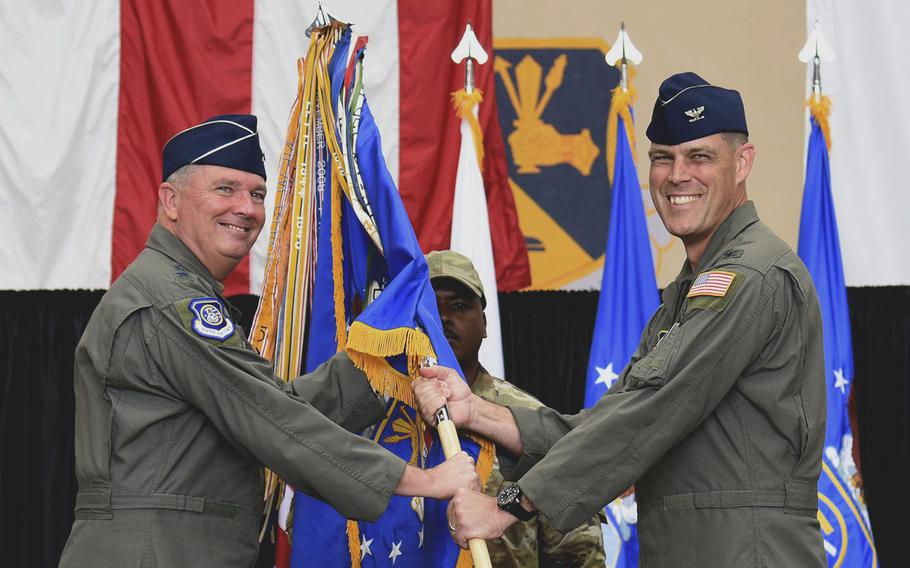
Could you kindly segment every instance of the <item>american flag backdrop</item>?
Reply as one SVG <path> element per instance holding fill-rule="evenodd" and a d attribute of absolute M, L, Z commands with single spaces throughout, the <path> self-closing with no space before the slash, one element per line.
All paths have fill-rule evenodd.
<path fill-rule="evenodd" d="M 316 15 L 317 3 L 255 0 L 180 1 L 106 0 L 60 1 L 43 0 L 25 3 L 0 2 L 0 97 L 4 101 L 0 108 L 0 218 L 8 241 L 0 254 L 0 289 L 105 289 L 143 247 L 154 218 L 163 144 L 172 134 L 215 114 L 252 112 L 259 117 L 259 130 L 266 157 L 269 187 L 273 189 L 288 115 L 296 90 L 296 59 L 304 54 L 308 42 L 305 31 Z M 452 201 L 459 150 L 459 121 L 450 108 L 449 94 L 463 86 L 463 70 L 448 59 L 469 18 L 482 41 L 492 50 L 491 0 L 475 0 L 453 3 L 424 3 L 417 0 L 333 1 L 322 4 L 333 17 L 353 24 L 358 34 L 370 37 L 365 89 L 382 135 L 384 153 L 424 250 L 447 248 L 451 231 Z M 527 258 L 507 180 L 504 149 L 494 102 L 491 70 L 480 67 L 476 84 L 492 93 L 480 110 L 486 148 L 484 173 L 499 289 L 516 289 L 530 282 Z M 226 294 L 259 293 L 267 241 L 263 234 L 249 258 L 228 278 Z"/>

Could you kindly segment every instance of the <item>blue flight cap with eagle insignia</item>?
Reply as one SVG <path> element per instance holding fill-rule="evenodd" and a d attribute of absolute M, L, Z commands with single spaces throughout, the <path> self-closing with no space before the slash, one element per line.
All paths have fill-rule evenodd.
<path fill-rule="evenodd" d="M 675 145 L 721 132 L 738 132 L 748 135 L 743 103 L 739 92 L 712 85 L 692 71 L 672 75 L 660 85 L 658 97 L 655 103 L 651 121 L 646 132 L 647 137 L 654 143 L 666 145 Z"/>
<path fill-rule="evenodd" d="M 227 114 L 216 116 L 176 134 L 168 140 L 163 149 L 163 158 L 162 181 L 166 181 L 171 174 L 185 165 L 216 165 L 253 173 L 266 179 L 264 156 L 260 146 L 256 116 L 249 114 Z"/>

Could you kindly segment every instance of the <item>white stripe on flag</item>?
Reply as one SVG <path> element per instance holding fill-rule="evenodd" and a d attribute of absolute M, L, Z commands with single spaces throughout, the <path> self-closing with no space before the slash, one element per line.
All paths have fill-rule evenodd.
<path fill-rule="evenodd" d="M 836 56 L 836 61 L 822 63 L 821 75 L 823 92 L 831 97 L 833 104 L 830 119 L 832 141 L 830 161 L 832 186 L 847 286 L 910 285 L 910 266 L 905 246 L 905 230 L 910 202 L 910 195 L 901 163 L 901 150 L 910 120 L 910 109 L 904 100 L 910 90 L 910 76 L 905 71 L 907 55 L 910 51 L 910 36 L 906 32 L 906 22 L 910 21 L 910 4 L 904 0 L 884 0 L 871 9 L 867 3 L 813 0 L 807 3 L 807 29 L 811 29 L 817 19 Z M 811 86 L 810 66 L 807 82 Z M 858 30 L 873 30 L 869 34 Z"/>
<path fill-rule="evenodd" d="M 108 288 L 111 268 L 111 248 L 118 104 L 120 19 L 119 0 L 87 0 L 78 2 L 7 2 L 0 4 L 0 184 L 0 220 L 6 240 L 0 248 L 0 289 L 45 289 Z"/>

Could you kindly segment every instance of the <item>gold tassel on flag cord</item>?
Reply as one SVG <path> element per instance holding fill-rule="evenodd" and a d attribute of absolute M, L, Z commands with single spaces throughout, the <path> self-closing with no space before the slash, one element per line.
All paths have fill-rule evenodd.
<path fill-rule="evenodd" d="M 634 125 L 630 110 L 637 97 L 637 93 L 631 82 L 635 74 L 634 69 L 629 66 L 628 71 L 628 86 L 625 90 L 618 86 L 612 92 L 611 104 L 608 115 L 607 135 L 608 180 L 612 187 L 614 176 L 618 123 L 619 116 L 623 119 L 624 125 L 629 143 L 632 157 L 635 158 L 635 146 Z"/>
<path fill-rule="evenodd" d="M 831 105 L 831 101 L 829 97 L 825 95 L 813 95 L 807 100 L 806 104 L 809 108 L 811 115 L 818 124 L 824 136 L 827 149 L 830 151 L 831 147 L 831 143 L 829 119 Z"/>
<path fill-rule="evenodd" d="M 481 171 L 483 170 L 483 160 L 484 156 L 483 137 L 480 125 L 477 117 L 473 109 L 483 101 L 483 95 L 481 90 L 474 88 L 470 94 L 464 88 L 452 93 L 452 99 L 458 118 L 468 121 L 470 127 L 473 135 L 472 138 L 474 142 L 478 166 Z"/>

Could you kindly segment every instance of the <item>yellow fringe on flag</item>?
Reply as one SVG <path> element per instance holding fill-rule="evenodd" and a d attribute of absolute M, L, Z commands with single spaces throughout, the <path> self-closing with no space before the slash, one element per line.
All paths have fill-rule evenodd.
<path fill-rule="evenodd" d="M 809 108 L 812 116 L 819 125 L 825 139 L 827 149 L 830 151 L 831 145 L 829 118 L 831 105 L 831 101 L 829 97 L 821 94 L 818 98 L 812 96 L 807 100 L 806 104 Z"/>
<path fill-rule="evenodd" d="M 461 549 L 456 564 L 456 568 L 473 568 L 474 565 L 470 550 Z"/>
<path fill-rule="evenodd" d="M 348 519 L 346 522 L 349 551 L 351 563 L 351 568 L 361 568 L 360 541 L 359 525 L 357 521 Z"/>
<path fill-rule="evenodd" d="M 382 330 L 371 327 L 361 322 L 355 321 L 351 326 L 348 334 L 346 351 L 355 366 L 363 371 L 374 389 L 399 400 L 411 407 L 415 407 L 414 397 L 410 385 L 412 378 L 417 376 L 417 371 L 424 357 L 435 357 L 435 352 L 427 335 L 417 328 L 397 328 L 389 330 Z M 386 357 L 394 356 L 402 354 L 408 356 L 408 371 L 410 376 L 406 376 L 395 369 L 387 362 Z"/>
<path fill-rule="evenodd" d="M 620 85 L 612 91 L 611 103 L 608 115 L 607 140 L 608 181 L 612 187 L 614 175 L 618 119 L 621 115 L 623 120 L 633 159 L 635 159 L 635 146 L 634 125 L 631 113 L 631 109 L 637 97 L 637 92 L 632 83 L 635 73 L 634 68 L 628 67 L 628 87 L 624 92 Z"/>
<path fill-rule="evenodd" d="M 475 106 L 479 105 L 483 99 L 482 91 L 478 89 L 474 89 L 469 95 L 463 88 L 451 94 L 457 116 L 461 119 L 468 121 L 472 131 L 479 168 L 483 171 L 483 160 L 484 156 L 483 137 L 478 119 L 473 110 Z"/>
<path fill-rule="evenodd" d="M 339 352 L 345 349 L 346 341 L 346 324 L 344 298 L 344 290 L 343 259 L 341 227 L 341 189 L 338 183 L 338 176 L 333 169 L 331 195 L 331 235 L 334 312 L 335 319 L 337 348 Z"/>

